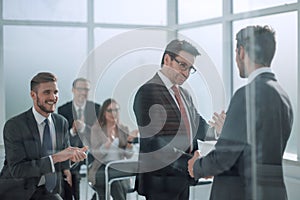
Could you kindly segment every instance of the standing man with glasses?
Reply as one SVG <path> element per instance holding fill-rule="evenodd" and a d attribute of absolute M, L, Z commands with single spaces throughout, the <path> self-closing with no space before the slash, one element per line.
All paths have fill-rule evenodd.
<path fill-rule="evenodd" d="M 181 86 L 188 78 L 190 74 L 197 71 L 193 65 L 196 57 L 200 54 L 197 49 L 189 43 L 185 41 L 173 40 L 167 46 L 162 58 L 161 69 L 156 73 L 152 79 L 139 88 L 135 97 L 133 108 L 139 128 L 140 136 L 139 173 L 136 180 L 136 186 L 138 193 L 145 196 L 147 200 L 189 200 L 189 186 L 196 183 L 188 174 L 186 163 L 190 157 L 184 154 L 190 154 L 197 149 L 197 139 L 205 140 L 209 134 L 214 139 L 214 131 L 220 134 L 225 116 L 224 112 L 219 114 L 215 113 L 214 118 L 214 122 L 210 122 L 212 129 L 199 114 L 194 105 L 191 97 L 187 90 L 183 89 Z"/>
<path fill-rule="evenodd" d="M 0 174 L 0 200 L 7 200 L 17 199 L 28 200 L 36 200 L 43 199 L 48 200 L 57 199 L 61 199 L 59 194 L 61 191 L 61 173 L 63 172 L 70 181 L 71 175 L 69 170 L 70 166 L 70 161 L 77 162 L 84 160 L 86 156 L 85 152 L 87 147 L 81 149 L 73 147 L 69 147 L 68 122 L 61 116 L 54 113 L 58 99 L 57 77 L 53 74 L 48 72 L 41 72 L 32 78 L 30 85 L 31 89 L 30 95 L 33 101 L 33 107 L 26 111 L 8 120 L 5 124 L 3 132 L 5 151 L 5 159 L 4 166 Z"/>
<path fill-rule="evenodd" d="M 72 88 L 73 100 L 66 103 L 58 108 L 58 113 L 64 116 L 68 120 L 69 124 L 70 142 L 72 146 L 81 147 L 84 145 L 91 143 L 90 138 L 91 128 L 97 118 L 100 107 L 100 105 L 91 101 L 87 101 L 90 88 L 90 83 L 87 79 L 83 78 L 78 78 L 73 81 Z M 79 193 L 80 185 L 80 166 L 85 163 L 83 162 L 80 163 L 71 168 L 72 178 L 72 185 L 65 184 L 65 195 L 64 199 L 69 200 L 73 195 L 75 200 L 79 200 L 80 196 L 80 191 Z"/>

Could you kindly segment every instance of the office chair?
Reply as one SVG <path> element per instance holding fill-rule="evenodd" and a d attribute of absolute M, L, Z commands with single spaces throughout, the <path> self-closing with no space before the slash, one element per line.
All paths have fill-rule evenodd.
<path fill-rule="evenodd" d="M 111 190 L 111 186 L 114 181 L 121 180 L 130 179 L 136 176 L 138 167 L 138 161 L 129 159 L 128 160 L 124 160 L 112 161 L 107 164 L 105 168 L 105 186 L 106 184 L 105 196 L 106 200 L 109 200 L 110 198 Z M 110 173 L 111 168 L 112 169 L 116 169 L 123 172 L 119 177 L 112 177 Z M 126 192 L 129 193 L 133 192 L 135 191 L 133 187 L 132 187 Z"/>

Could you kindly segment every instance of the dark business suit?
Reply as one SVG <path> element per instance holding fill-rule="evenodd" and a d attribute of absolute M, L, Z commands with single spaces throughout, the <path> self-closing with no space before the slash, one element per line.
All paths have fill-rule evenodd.
<path fill-rule="evenodd" d="M 135 97 L 133 108 L 139 128 L 141 138 L 140 139 L 139 169 L 140 173 L 137 177 L 136 187 L 139 193 L 150 199 L 153 195 L 153 198 L 170 199 L 178 198 L 178 193 L 185 193 L 179 199 L 188 199 L 189 193 L 189 185 L 195 182 L 189 177 L 187 169 L 187 162 L 190 157 L 174 152 L 174 147 L 189 153 L 190 144 L 183 121 L 180 116 L 180 111 L 171 95 L 157 73 L 151 80 L 139 88 Z M 190 120 L 192 137 L 194 138 L 193 143 L 194 151 L 197 147 L 197 143 L 196 139 L 204 140 L 208 126 L 204 119 L 198 113 L 193 104 L 191 97 L 186 90 L 180 88 L 182 98 L 186 105 Z"/>
<path fill-rule="evenodd" d="M 74 136 L 70 136 L 70 142 L 71 146 L 83 147 L 83 145 L 91 144 L 90 143 L 90 133 L 92 125 L 93 125 L 97 118 L 99 112 L 100 106 L 99 104 L 91 102 L 92 101 L 86 101 L 86 106 L 84 110 L 84 121 L 86 125 L 86 130 L 84 130 L 84 134 L 88 134 L 86 135 L 81 135 L 88 141 L 83 141 L 88 143 L 87 144 L 83 144 L 81 139 L 79 135 Z M 76 111 L 73 105 L 72 101 L 70 101 L 59 107 L 58 108 L 58 113 L 62 115 L 68 120 L 69 126 L 69 130 L 71 129 L 73 125 L 73 121 L 77 119 Z"/>
<path fill-rule="evenodd" d="M 7 121 L 4 127 L 4 138 L 5 152 L 6 154 L 4 166 L 1 172 L 0 179 L 0 200 L 23 199 L 29 199 L 36 190 L 42 175 L 52 172 L 50 158 L 48 157 L 42 157 L 42 149 L 40 136 L 37 124 L 31 108 L 29 110 Z M 67 120 L 53 112 L 51 115 L 55 127 L 56 137 L 56 146 L 55 153 L 69 147 L 68 126 Z M 57 173 L 57 185 L 54 191 L 59 193 L 61 189 L 61 171 L 69 168 L 69 161 L 59 163 L 55 164 L 55 170 Z"/>
<path fill-rule="evenodd" d="M 90 142 L 91 126 L 93 125 L 97 118 L 100 107 L 100 105 L 92 102 L 91 101 L 87 101 L 85 106 L 83 115 L 84 117 L 84 121 L 86 125 L 84 131 L 79 133 L 74 136 L 70 135 L 70 142 L 71 146 L 80 147 L 80 148 L 84 146 L 85 145 L 90 146 Z M 65 195 L 65 199 L 72 199 L 72 197 L 68 197 L 69 193 L 73 193 L 74 194 L 76 198 L 74 199 L 79 199 L 80 176 L 79 172 L 81 165 L 85 162 L 83 161 L 78 164 L 73 168 L 71 168 L 72 178 L 72 186 L 73 192 L 70 191 L 70 188 L 66 187 Z M 75 108 L 72 101 L 70 101 L 59 107 L 58 108 L 58 113 L 62 115 L 68 120 L 69 126 L 69 130 L 71 129 L 73 125 L 73 121 L 77 119 L 77 116 Z"/>
<path fill-rule="evenodd" d="M 215 200 L 236 200 L 250 199 L 263 200 L 280 200 L 287 199 L 287 194 L 283 178 L 282 163 L 282 157 L 291 131 L 293 118 L 292 108 L 288 97 L 276 81 L 274 74 L 270 73 L 262 73 L 255 78 L 252 82 L 238 90 L 233 97 L 231 101 L 221 135 L 216 145 L 216 150 L 210 153 L 194 165 L 194 173 L 197 178 L 215 174 L 210 199 Z M 253 183 L 256 188 L 251 188 Z M 249 133 L 247 137 L 247 130 Z M 255 189 L 257 194 L 255 196 Z"/>

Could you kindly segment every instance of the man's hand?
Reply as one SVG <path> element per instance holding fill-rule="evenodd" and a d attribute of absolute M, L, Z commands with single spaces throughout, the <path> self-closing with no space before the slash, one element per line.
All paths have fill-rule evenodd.
<path fill-rule="evenodd" d="M 85 126 L 85 125 L 84 121 L 80 120 L 74 120 L 73 125 L 73 130 L 76 130 L 76 134 L 78 132 L 82 132 L 84 130 Z"/>
<path fill-rule="evenodd" d="M 215 112 L 213 117 L 212 120 L 214 121 L 210 121 L 208 122 L 211 127 L 214 127 L 218 135 L 221 133 L 224 123 L 226 116 L 226 115 L 225 111 L 223 111 L 219 114 Z"/>
<path fill-rule="evenodd" d="M 71 147 L 76 149 L 73 152 L 73 154 L 70 160 L 74 162 L 78 162 L 83 161 L 86 157 L 87 159 L 87 154 L 85 152 L 89 149 L 87 148 L 89 147 L 85 146 L 81 148 L 75 147 Z"/>
<path fill-rule="evenodd" d="M 63 171 L 64 174 L 66 178 L 65 179 L 70 186 L 72 187 L 72 177 L 71 173 L 69 169 L 67 169 Z"/>
<path fill-rule="evenodd" d="M 70 160 L 74 162 L 78 162 L 84 160 L 87 156 L 85 152 L 88 150 L 88 147 L 86 146 L 82 148 L 74 147 L 69 147 L 57 153 L 52 155 L 52 157 L 54 164 L 58 162 L 62 162 L 68 160 Z"/>
<path fill-rule="evenodd" d="M 193 179 L 194 177 L 193 167 L 195 162 L 195 161 L 201 157 L 200 151 L 198 150 L 196 151 L 195 152 L 193 156 L 188 162 L 188 168 L 189 174 Z"/>

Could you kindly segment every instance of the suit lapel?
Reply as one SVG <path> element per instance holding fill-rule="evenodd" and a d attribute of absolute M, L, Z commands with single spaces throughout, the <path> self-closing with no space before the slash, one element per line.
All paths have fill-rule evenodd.
<path fill-rule="evenodd" d="M 62 139 L 60 139 L 61 134 L 60 133 L 61 129 L 60 124 L 59 124 L 57 119 L 54 114 L 51 114 L 51 115 L 55 129 L 56 143 L 56 147 L 55 151 L 59 149 L 62 145 Z"/>
<path fill-rule="evenodd" d="M 153 78 L 151 82 L 152 82 L 158 85 L 160 91 L 164 96 L 164 98 L 165 100 L 166 98 L 166 102 L 164 102 L 164 105 L 171 105 L 173 111 L 175 111 L 178 118 L 179 120 L 181 116 L 180 111 L 175 101 L 166 87 L 162 81 L 158 74 L 156 74 Z"/>
<path fill-rule="evenodd" d="M 30 131 L 33 137 L 37 152 L 38 152 L 38 155 L 41 155 L 41 148 L 42 148 L 41 144 L 41 140 L 39 132 L 37 125 L 37 123 L 32 112 L 32 109 L 31 109 L 26 112 L 26 116 L 28 123 Z"/>

